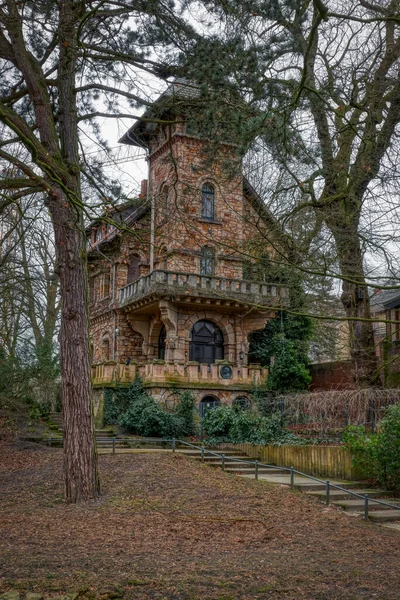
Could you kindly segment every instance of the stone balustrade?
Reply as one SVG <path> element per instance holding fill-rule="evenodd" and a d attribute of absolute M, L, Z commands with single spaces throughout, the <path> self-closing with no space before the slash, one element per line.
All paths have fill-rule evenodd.
<path fill-rule="evenodd" d="M 135 281 L 120 289 L 119 294 L 119 304 L 124 305 L 137 301 L 152 293 L 172 291 L 184 295 L 214 297 L 223 300 L 231 300 L 271 306 L 284 306 L 288 304 L 288 286 L 281 285 L 212 276 L 159 270 L 155 270 L 150 274 Z"/>
<path fill-rule="evenodd" d="M 257 385 L 265 382 L 269 371 L 256 365 L 237 367 L 231 366 L 232 373 L 230 378 L 224 378 L 220 370 L 225 364 L 200 364 L 196 362 L 182 363 L 167 363 L 158 360 L 151 363 L 140 365 L 131 364 L 129 365 L 119 364 L 113 361 L 100 364 L 92 365 L 92 381 L 94 385 L 122 383 L 130 383 L 138 372 L 145 384 L 174 384 L 178 383 L 187 384 L 214 384 L 223 387 L 241 384 L 248 385 Z"/>

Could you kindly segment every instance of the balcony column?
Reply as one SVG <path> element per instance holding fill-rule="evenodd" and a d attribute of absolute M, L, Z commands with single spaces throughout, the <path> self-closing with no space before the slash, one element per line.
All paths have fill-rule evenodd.
<path fill-rule="evenodd" d="M 171 301 L 161 300 L 159 304 L 161 319 L 165 325 L 166 329 L 166 354 L 165 358 L 167 363 L 177 362 L 183 359 L 180 355 L 179 348 L 178 325 L 178 311 L 176 306 Z"/>

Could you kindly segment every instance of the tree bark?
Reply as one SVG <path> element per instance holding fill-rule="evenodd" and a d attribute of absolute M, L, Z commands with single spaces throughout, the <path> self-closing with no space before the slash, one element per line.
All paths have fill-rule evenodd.
<path fill-rule="evenodd" d="M 85 239 L 82 227 L 77 227 L 76 214 L 61 191 L 57 196 L 50 199 L 49 206 L 54 225 L 57 259 L 57 269 L 60 279 L 61 307 L 60 351 L 62 380 L 62 402 L 64 417 L 64 455 L 66 498 L 70 504 L 97 497 L 100 492 L 94 434 L 90 373 L 86 273 L 86 264 Z"/>
<path fill-rule="evenodd" d="M 77 29 L 84 3 L 64 0 L 60 6 L 59 112 L 60 116 L 59 129 L 62 159 L 67 168 L 66 185 L 67 193 L 60 188 L 50 203 L 54 227 L 60 280 L 61 308 L 60 348 L 62 377 L 62 401 L 64 416 L 64 457 L 66 484 L 66 497 L 68 502 L 77 502 L 99 496 L 100 486 L 97 467 L 90 369 L 90 352 L 89 348 L 86 243 L 81 198 L 75 75 L 77 68 Z"/>

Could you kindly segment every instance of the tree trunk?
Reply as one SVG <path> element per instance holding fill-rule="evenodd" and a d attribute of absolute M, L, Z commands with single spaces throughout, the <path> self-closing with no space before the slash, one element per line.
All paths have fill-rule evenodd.
<path fill-rule="evenodd" d="M 61 393 L 64 418 L 64 456 L 66 495 L 67 502 L 73 503 L 97 497 L 100 491 L 94 433 L 89 355 L 88 317 L 86 257 L 84 229 L 76 223 L 77 216 L 74 210 L 69 204 L 61 190 L 56 198 L 52 197 L 49 203 L 54 225 L 57 254 L 57 269 L 60 279 L 61 308 L 60 352 L 62 380 Z"/>
<path fill-rule="evenodd" d="M 81 199 L 75 74 L 77 69 L 77 29 L 84 10 L 84 4 L 70 0 L 63 0 L 60 6 L 59 70 L 59 131 L 62 159 L 67 168 L 65 179 L 66 189 L 58 189 L 56 202 L 49 202 L 53 209 L 53 220 L 59 264 L 61 312 L 60 348 L 62 380 L 62 400 L 64 416 L 64 456 L 67 502 L 77 502 L 98 496 L 100 492 L 95 441 L 90 371 L 90 357 L 88 327 L 87 269 L 86 260 L 86 242 Z"/>
<path fill-rule="evenodd" d="M 348 318 L 350 341 L 350 351 L 353 368 L 353 374 L 356 384 L 361 387 L 381 385 L 375 348 L 373 325 L 371 321 L 370 304 L 364 271 L 363 258 L 357 231 L 358 219 L 352 220 L 345 219 L 345 214 L 340 215 L 340 210 L 336 213 L 335 224 L 327 218 L 327 223 L 335 238 L 342 281 L 342 291 L 341 300 Z"/>

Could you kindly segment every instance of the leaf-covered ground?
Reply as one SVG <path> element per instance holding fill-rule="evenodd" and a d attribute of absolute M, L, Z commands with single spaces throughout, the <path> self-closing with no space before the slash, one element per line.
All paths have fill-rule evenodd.
<path fill-rule="evenodd" d="M 178 455 L 121 455 L 100 457 L 102 495 L 101 500 L 78 506 L 68 506 L 63 503 L 62 451 L 38 446 L 3 444 L 0 448 L 0 531 L 1 591 L 13 590 L 41 592 L 49 598 L 64 592 L 79 592 L 82 599 L 107 598 L 184 600 L 283 599 L 400 599 L 400 533 L 349 517 L 310 498 L 283 488 L 240 479 Z"/>

